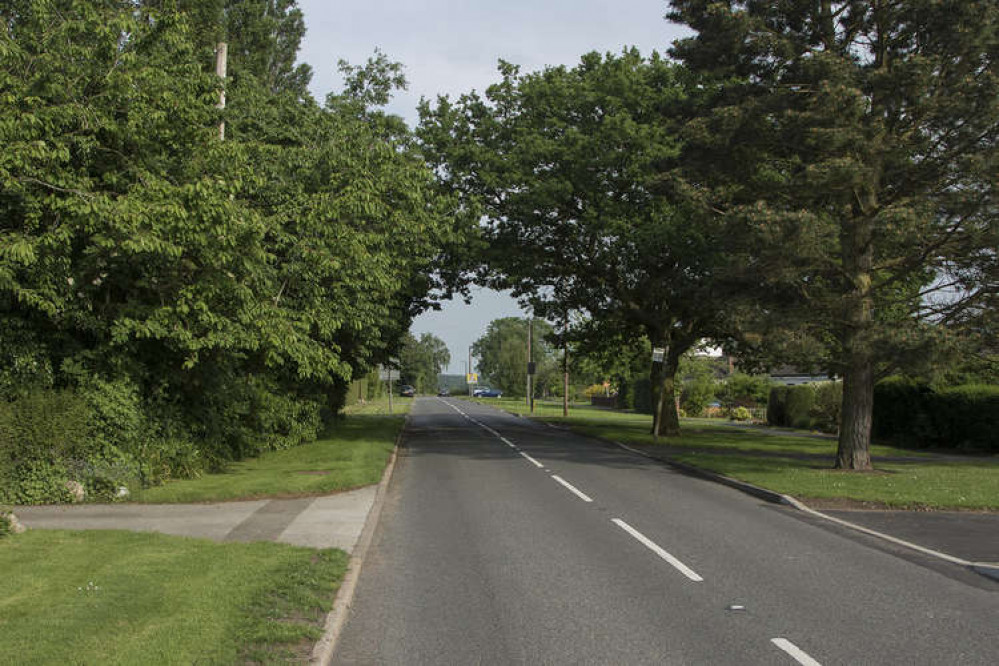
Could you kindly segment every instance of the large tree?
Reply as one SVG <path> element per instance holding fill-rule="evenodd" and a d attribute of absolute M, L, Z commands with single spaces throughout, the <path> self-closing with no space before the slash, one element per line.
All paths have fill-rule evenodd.
<path fill-rule="evenodd" d="M 697 35 L 677 41 L 672 53 L 693 71 L 709 78 L 702 89 L 702 114 L 687 125 L 686 177 L 707 210 L 741 225 L 749 240 L 743 259 L 761 269 L 760 289 L 779 297 L 765 304 L 766 313 L 807 322 L 816 339 L 823 341 L 830 357 L 829 370 L 845 379 L 837 467 L 868 469 L 873 383 L 905 349 L 980 307 L 996 294 L 996 136 L 999 129 L 999 6 L 992 0 L 674 0 L 670 18 L 689 25 Z"/>
<path fill-rule="evenodd" d="M 451 357 L 445 342 L 431 333 L 422 333 L 419 338 L 407 332 L 401 342 L 398 356 L 400 363 L 400 383 L 412 385 L 419 394 L 435 388 L 440 374 L 450 363 Z"/>
<path fill-rule="evenodd" d="M 479 372 L 496 388 L 511 396 L 525 396 L 527 391 L 528 342 L 530 321 L 523 318 L 507 317 L 491 321 L 485 333 L 473 343 L 472 352 L 477 360 Z M 531 356 L 536 366 L 534 387 L 538 396 L 558 386 L 559 367 L 555 351 L 550 342 L 553 332 L 552 325 L 536 318 L 533 323 L 533 338 Z"/>
<path fill-rule="evenodd" d="M 45 385 L 73 386 L 91 376 L 120 381 L 137 391 L 181 435 L 203 439 L 221 458 L 244 454 L 317 420 L 321 402 L 336 408 L 350 379 L 388 354 L 427 302 L 433 268 L 442 246 L 459 237 L 449 201 L 407 136 L 387 132 L 383 114 L 361 101 L 362 114 L 334 105 L 324 108 L 294 90 L 262 84 L 251 66 L 230 93 L 228 138 L 219 141 L 218 81 L 206 60 L 195 15 L 126 1 L 26 0 L 0 10 L 0 311 L 0 349 L 21 382 L 32 367 Z"/>
<path fill-rule="evenodd" d="M 500 64 L 501 81 L 487 89 L 485 100 L 472 93 L 454 102 L 441 98 L 435 108 L 424 106 L 421 139 L 456 188 L 477 197 L 486 211 L 485 235 L 491 245 L 486 257 L 493 283 L 527 296 L 538 313 L 553 322 L 575 322 L 569 335 L 585 345 L 646 337 L 665 352 L 664 362 L 652 364 L 650 372 L 657 405 L 653 429 L 670 435 L 680 432 L 674 397 L 675 375 L 681 355 L 703 337 L 717 334 L 726 308 L 718 271 L 725 265 L 723 220 L 701 215 L 697 208 L 687 208 L 666 176 L 674 167 L 681 147 L 674 122 L 687 94 L 682 71 L 655 55 L 647 59 L 633 49 L 618 55 L 587 54 L 575 68 L 555 67 L 524 75 L 514 65 Z"/>

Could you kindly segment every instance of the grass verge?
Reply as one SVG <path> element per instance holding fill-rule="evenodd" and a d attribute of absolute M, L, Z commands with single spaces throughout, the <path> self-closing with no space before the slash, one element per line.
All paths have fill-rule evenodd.
<path fill-rule="evenodd" d="M 219 543 L 164 535 L 107 531 L 77 532 L 54 530 L 34 530 L 0 539 L 0 633 L 0 663 L 189 664 L 277 663 L 307 659 L 345 571 L 348 557 L 342 551 L 309 549 L 274 543 Z"/>
<path fill-rule="evenodd" d="M 875 444 L 870 448 L 875 459 L 875 471 L 871 473 L 846 472 L 832 469 L 837 444 L 834 439 L 810 436 L 806 433 L 779 434 L 751 428 L 738 428 L 705 420 L 685 420 L 680 437 L 654 439 L 650 434 L 651 416 L 598 409 L 576 408 L 565 418 L 540 413 L 539 418 L 556 425 L 564 425 L 579 433 L 624 443 L 659 457 L 674 459 L 801 499 L 846 500 L 902 509 L 943 509 L 999 511 L 999 457 L 962 459 L 949 456 L 944 459 L 929 454 Z"/>
<path fill-rule="evenodd" d="M 206 502 L 267 497 L 274 498 L 326 494 L 378 483 L 393 449 L 398 434 L 405 422 L 402 415 L 382 415 L 376 411 L 367 413 L 358 409 L 331 428 L 325 436 L 315 442 L 285 450 L 269 452 L 256 458 L 231 464 L 223 473 L 205 475 L 196 479 L 177 480 L 136 493 L 134 501 L 150 503 Z"/>

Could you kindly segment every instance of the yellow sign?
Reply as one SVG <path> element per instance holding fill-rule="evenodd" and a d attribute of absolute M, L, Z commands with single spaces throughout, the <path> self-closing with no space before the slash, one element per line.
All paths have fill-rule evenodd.
<path fill-rule="evenodd" d="M 478 384 L 478 377 L 477 373 L 467 373 L 466 376 L 466 383 L 471 384 Z"/>

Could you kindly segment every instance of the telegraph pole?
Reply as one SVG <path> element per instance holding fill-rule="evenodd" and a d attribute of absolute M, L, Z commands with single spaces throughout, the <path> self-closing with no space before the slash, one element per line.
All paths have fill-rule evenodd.
<path fill-rule="evenodd" d="M 218 42 L 216 49 L 216 74 L 222 81 L 222 86 L 220 92 L 219 102 L 217 106 L 220 110 L 225 108 L 226 104 L 225 87 L 225 81 L 227 74 L 227 42 Z M 224 119 L 219 122 L 219 133 L 220 141 L 224 141 L 225 137 L 225 122 Z"/>
<path fill-rule="evenodd" d="M 534 369 L 531 362 L 535 359 L 531 354 L 531 344 L 534 340 L 534 316 L 527 323 L 527 383 L 526 392 L 527 406 L 534 414 L 534 393 L 531 389 L 534 382 L 530 381 L 534 378 Z"/>

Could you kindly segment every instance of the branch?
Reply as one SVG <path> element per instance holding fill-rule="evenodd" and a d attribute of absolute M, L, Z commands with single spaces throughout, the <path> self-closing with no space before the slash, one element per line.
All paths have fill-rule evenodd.
<path fill-rule="evenodd" d="M 17 180 L 21 182 L 32 183 L 42 186 L 51 190 L 64 193 L 75 194 L 89 200 L 94 199 L 94 195 L 77 189 L 67 188 L 63 188 L 47 182 L 31 177 L 18 177 Z"/>

